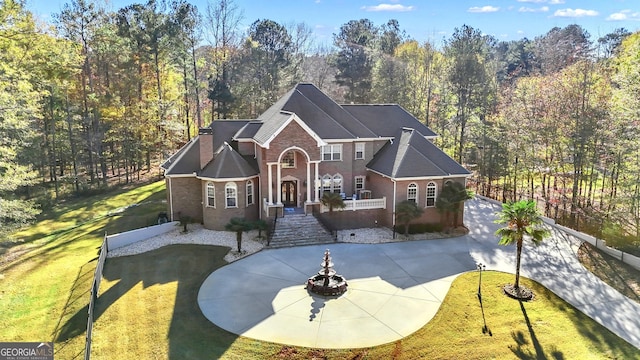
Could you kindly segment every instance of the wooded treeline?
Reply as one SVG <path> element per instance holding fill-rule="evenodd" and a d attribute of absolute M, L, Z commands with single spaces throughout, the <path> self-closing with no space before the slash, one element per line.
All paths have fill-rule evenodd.
<path fill-rule="evenodd" d="M 365 19 L 353 20 L 341 26 L 329 48 L 314 44 L 311 28 L 303 23 L 280 24 L 269 19 L 258 19 L 242 32 L 243 12 L 232 0 L 210 0 L 207 9 L 199 9 L 184 0 L 149 0 L 108 13 L 98 0 L 71 0 L 49 25 L 33 18 L 20 0 L 0 0 L 0 222 L 6 227 L 26 222 L 37 213 L 34 197 L 44 206 L 64 196 L 100 189 L 115 181 L 125 183 L 138 178 L 142 170 L 156 172 L 158 162 L 194 136 L 198 128 L 220 118 L 254 119 L 297 82 L 312 82 L 339 102 L 370 103 L 398 103 L 440 135 L 435 143 L 474 172 L 478 180 L 552 203 L 561 203 L 570 214 L 586 213 L 613 231 L 640 238 L 640 141 L 638 123 L 640 116 L 640 34 L 621 29 L 595 40 L 578 24 L 552 30 L 534 39 L 500 41 L 464 24 L 439 46 L 410 39 L 395 19 L 379 25 Z"/>

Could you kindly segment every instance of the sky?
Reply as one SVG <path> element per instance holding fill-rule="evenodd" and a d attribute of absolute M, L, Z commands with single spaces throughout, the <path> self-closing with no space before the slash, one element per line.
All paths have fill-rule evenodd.
<path fill-rule="evenodd" d="M 429 41 L 438 47 L 443 40 L 450 37 L 455 28 L 466 24 L 494 37 L 498 40 L 516 40 L 526 37 L 531 39 L 544 34 L 554 27 L 564 27 L 571 24 L 579 24 L 590 33 L 594 41 L 618 28 L 623 27 L 632 32 L 640 31 L 640 0 L 360 0 L 232 0 L 243 12 L 243 30 L 257 19 L 270 19 L 282 24 L 305 22 L 313 31 L 315 44 L 332 45 L 333 34 L 338 33 L 340 26 L 351 20 L 367 18 L 379 26 L 395 18 L 408 36 L 421 42 Z M 27 7 L 45 21 L 50 21 L 51 14 L 60 12 L 64 4 L 72 0 L 27 0 Z M 102 0 L 108 3 L 107 8 L 115 10 L 133 3 L 145 3 L 147 0 Z M 209 0 L 188 0 L 202 12 L 206 9 Z"/>

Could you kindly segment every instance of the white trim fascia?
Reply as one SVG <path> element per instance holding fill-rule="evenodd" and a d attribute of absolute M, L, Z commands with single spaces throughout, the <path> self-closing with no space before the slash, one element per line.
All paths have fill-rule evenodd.
<path fill-rule="evenodd" d="M 363 142 L 380 141 L 386 141 L 392 139 L 394 139 L 394 137 L 387 137 L 365 138 L 361 138 L 355 137 L 357 138 L 341 139 L 325 139 L 323 140 L 327 143 L 332 143 L 330 144 L 337 143 Z"/>
<path fill-rule="evenodd" d="M 368 171 L 372 171 L 371 172 L 381 176 L 385 178 L 387 178 L 393 180 L 392 178 L 384 174 L 372 169 L 366 168 L 364 168 Z"/>
<path fill-rule="evenodd" d="M 290 117 L 270 136 L 268 140 L 261 144 L 262 147 L 269 149 L 270 143 L 276 137 L 293 121 L 294 121 L 304 129 L 312 138 L 316 140 L 318 148 L 320 146 L 326 145 L 326 142 L 317 134 L 305 123 L 294 113 L 290 113 Z"/>
<path fill-rule="evenodd" d="M 438 176 L 434 176 L 428 177 L 429 176 L 421 177 L 417 177 L 399 178 L 391 177 L 370 168 L 366 168 L 366 170 L 379 175 L 385 178 L 391 179 L 393 181 L 409 181 L 432 180 L 441 180 L 455 178 L 467 178 L 471 177 L 471 174 L 459 175 Z"/>
<path fill-rule="evenodd" d="M 165 178 L 186 178 L 197 177 L 196 173 L 191 173 L 193 174 L 182 174 L 164 175 Z"/>
<path fill-rule="evenodd" d="M 455 178 L 466 178 L 471 176 L 469 175 L 449 175 L 447 176 L 436 176 L 428 177 L 430 176 L 418 177 L 396 178 L 391 178 L 395 181 L 410 181 L 431 180 L 441 180 Z"/>
<path fill-rule="evenodd" d="M 211 178 L 200 176 L 196 176 L 196 178 L 202 180 L 206 181 L 219 182 L 245 181 L 260 177 L 258 176 L 260 175 L 253 175 L 253 176 L 241 178 Z"/>

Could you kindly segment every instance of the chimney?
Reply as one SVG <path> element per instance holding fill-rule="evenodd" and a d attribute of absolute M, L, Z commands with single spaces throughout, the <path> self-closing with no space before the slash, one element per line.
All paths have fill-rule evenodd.
<path fill-rule="evenodd" d="M 211 127 L 199 128 L 199 136 L 200 158 L 200 169 L 202 169 L 212 160 L 214 156 L 213 141 L 213 130 Z"/>

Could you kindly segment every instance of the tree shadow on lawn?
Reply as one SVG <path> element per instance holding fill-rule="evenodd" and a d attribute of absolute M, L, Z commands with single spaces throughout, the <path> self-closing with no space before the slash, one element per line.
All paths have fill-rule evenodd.
<path fill-rule="evenodd" d="M 536 335 L 525 308 L 523 301 L 518 301 L 528 329 L 530 338 L 535 351 L 535 354 L 528 349 L 522 348 L 529 344 L 525 334 L 520 331 L 512 331 L 511 335 L 516 343 L 516 346 L 510 346 L 510 350 L 520 359 L 553 359 L 560 360 L 564 359 L 564 354 L 556 349 L 552 350 L 550 357 L 546 355 L 543 348 Z"/>
<path fill-rule="evenodd" d="M 544 298 L 551 303 L 550 305 L 566 313 L 578 332 L 588 339 L 591 343 L 603 353 L 611 352 L 612 356 L 627 359 L 640 359 L 640 351 L 628 342 L 597 322 L 581 311 L 555 294 L 543 285 L 536 283 L 538 286 L 535 292 L 535 297 Z M 530 321 L 523 302 L 519 302 L 536 354 L 524 350 L 521 346 L 529 343 L 523 333 L 519 331 L 512 333 L 512 337 L 516 342 L 516 346 L 511 349 L 520 359 L 564 359 L 562 353 L 557 349 L 551 349 L 552 351 L 550 355 L 543 353 L 543 348 L 536 337 L 534 327 Z M 600 316 L 606 317 L 611 315 L 600 312 Z M 569 287 L 577 285 L 568 283 L 570 284 L 565 285 Z"/>
<path fill-rule="evenodd" d="M 171 321 L 169 325 L 168 346 L 170 359 L 189 359 L 220 358 L 237 338 L 237 335 L 229 333 L 217 327 L 204 317 L 197 302 L 198 291 L 205 279 L 215 270 L 227 264 L 223 259 L 229 249 L 225 247 L 196 245 L 172 245 L 139 255 L 107 259 L 103 273 L 104 278 L 110 281 L 119 280 L 116 284 L 100 295 L 96 304 L 95 315 L 96 321 L 113 304 L 140 282 L 143 282 L 143 289 L 157 284 L 177 282 L 177 292 L 174 304 L 165 304 L 173 307 Z M 141 319 L 152 323 L 153 319 Z M 150 314 L 140 314 L 140 316 L 150 316 Z M 139 339 L 144 341 L 144 333 Z M 134 319 L 123 319 L 123 321 L 130 321 Z"/>

